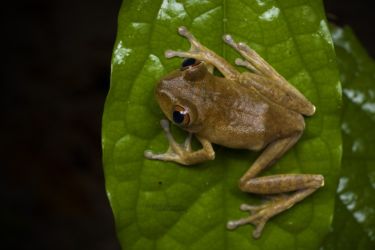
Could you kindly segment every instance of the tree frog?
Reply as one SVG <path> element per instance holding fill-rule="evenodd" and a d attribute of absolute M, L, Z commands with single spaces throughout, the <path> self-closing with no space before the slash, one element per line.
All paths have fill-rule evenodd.
<path fill-rule="evenodd" d="M 185 58 L 180 68 L 172 72 L 160 80 L 155 91 L 156 100 L 166 117 L 176 125 L 189 132 L 189 135 L 184 143 L 180 145 L 174 139 L 170 131 L 168 120 L 162 120 L 161 125 L 169 142 L 169 148 L 166 153 L 157 154 L 147 149 L 144 154 L 146 158 L 174 162 L 185 165 L 195 164 L 208 160 L 213 160 L 215 156 L 212 143 L 231 148 L 244 149 L 255 151 L 265 149 L 247 171 L 239 180 L 239 189 L 244 192 L 253 193 L 270 197 L 269 201 L 260 205 L 241 204 L 239 209 L 249 212 L 249 216 L 227 222 L 227 228 L 232 230 L 241 225 L 254 224 L 253 238 L 259 238 L 266 223 L 270 218 L 288 209 L 298 202 L 302 200 L 324 185 L 324 176 L 316 174 L 286 174 L 258 177 L 259 173 L 274 163 L 288 151 L 300 139 L 305 127 L 304 116 L 312 116 L 315 112 L 315 106 L 260 56 L 252 49 L 244 43 L 236 43 L 230 35 L 224 35 L 223 40 L 234 49 L 246 60 L 236 59 L 234 64 L 246 67 L 249 71 L 241 73 L 223 58 L 204 46 L 184 27 L 179 27 L 179 34 L 187 38 L 191 45 L 190 50 L 185 52 L 168 50 L 164 53 L 167 58 L 176 57 Z M 202 149 L 194 151 L 191 147 L 191 140 L 193 133 L 202 145 Z M 224 77 L 212 74 L 215 67 Z"/>

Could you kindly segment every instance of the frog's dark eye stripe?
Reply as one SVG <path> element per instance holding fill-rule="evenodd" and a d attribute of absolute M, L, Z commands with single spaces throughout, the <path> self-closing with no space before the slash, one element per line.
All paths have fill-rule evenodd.
<path fill-rule="evenodd" d="M 181 70 L 183 70 L 187 68 L 188 67 L 197 65 L 201 62 L 193 58 L 187 58 L 185 59 L 184 60 L 181 65 Z"/>
<path fill-rule="evenodd" d="M 177 104 L 174 108 L 172 116 L 174 122 L 179 125 L 185 125 L 183 126 L 189 125 L 190 119 L 190 117 L 186 109 L 178 105 Z"/>

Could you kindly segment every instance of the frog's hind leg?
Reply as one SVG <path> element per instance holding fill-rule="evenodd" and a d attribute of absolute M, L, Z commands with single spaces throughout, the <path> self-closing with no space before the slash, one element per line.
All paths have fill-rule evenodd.
<path fill-rule="evenodd" d="M 227 34 L 223 36 L 224 43 L 225 42 L 232 47 L 242 55 L 246 60 L 247 61 L 241 60 L 243 59 L 237 58 L 235 62 L 237 64 L 235 65 L 243 66 L 247 68 L 256 73 L 271 76 L 271 75 L 280 76 L 276 70 L 269 64 L 255 51 L 249 47 L 249 46 L 242 42 L 236 43 L 230 35 Z"/>
<path fill-rule="evenodd" d="M 214 52 L 202 45 L 187 29 L 187 28 L 182 26 L 178 28 L 179 35 L 186 37 L 190 43 L 191 47 L 189 51 L 179 51 L 167 50 L 164 55 L 168 58 L 175 57 L 190 58 L 194 58 L 205 62 L 209 65 L 212 65 L 218 69 L 226 78 L 231 79 L 238 79 L 239 72 L 223 58 L 218 55 Z"/>
<path fill-rule="evenodd" d="M 275 199 L 271 198 L 271 200 L 258 206 L 253 205 L 243 204 L 240 207 L 241 210 L 250 212 L 250 216 L 242 218 L 238 220 L 233 220 L 228 222 L 227 227 L 229 229 L 234 229 L 242 225 L 248 224 L 252 224 L 256 226 L 255 230 L 253 232 L 253 238 L 259 238 L 265 225 L 270 218 L 290 208 L 295 204 L 301 201 L 314 192 L 323 185 L 324 181 L 323 177 L 320 175 L 302 175 L 284 175 L 255 178 L 252 184 L 255 189 L 258 189 L 256 182 L 261 183 L 263 187 L 268 184 L 273 185 L 278 188 L 289 185 L 290 189 L 294 188 L 298 191 L 292 190 L 288 192 L 295 191 L 293 194 L 279 197 Z M 245 191 L 256 193 L 255 191 L 248 191 L 253 188 L 249 186 L 249 189 L 242 189 Z"/>
<path fill-rule="evenodd" d="M 240 180 L 239 186 L 242 191 L 247 192 L 265 195 L 277 195 L 270 201 L 258 206 L 253 206 L 245 204 L 240 205 L 241 210 L 250 212 L 250 216 L 241 219 L 227 222 L 227 229 L 233 229 L 245 224 L 254 224 L 256 227 L 253 233 L 253 238 L 259 238 L 264 227 L 268 220 L 274 216 L 288 209 L 311 194 L 319 188 L 324 185 L 324 177 L 320 175 L 302 174 L 291 174 L 279 175 L 260 177 L 256 177 L 261 171 L 281 157 L 289 148 L 293 146 L 300 137 L 300 133 L 287 138 L 281 139 L 270 144 Z"/>
<path fill-rule="evenodd" d="M 309 101 L 306 98 L 301 92 L 292 85 L 258 54 L 252 49 L 244 43 L 236 43 L 230 35 L 224 35 L 223 37 L 224 41 L 240 53 L 247 61 L 237 58 L 235 62 L 237 65 L 246 67 L 254 73 L 246 72 L 239 77 L 239 81 L 250 85 L 254 87 L 262 94 L 278 104 L 286 107 L 299 113 L 310 116 L 315 113 L 315 106 Z"/>

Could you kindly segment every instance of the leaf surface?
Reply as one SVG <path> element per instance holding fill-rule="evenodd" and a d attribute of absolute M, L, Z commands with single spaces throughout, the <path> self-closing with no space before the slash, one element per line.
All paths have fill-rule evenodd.
<path fill-rule="evenodd" d="M 114 213 L 119 240 L 124 249 L 242 249 L 316 249 L 329 229 L 332 217 L 341 153 L 341 143 L 339 118 L 341 101 L 341 90 L 332 42 L 325 18 L 321 1 L 282 0 L 278 1 L 207 1 L 168 1 L 124 1 L 120 13 L 117 39 L 114 49 L 112 63 L 111 86 L 106 102 L 103 120 L 103 153 L 107 193 Z M 154 87 L 160 77 L 179 67 L 181 59 L 164 59 L 164 51 L 168 49 L 185 50 L 189 48 L 188 42 L 177 34 L 177 27 L 185 25 L 203 44 L 231 62 L 238 56 L 233 50 L 224 44 L 221 38 L 224 33 L 232 34 L 236 41 L 244 41 L 252 47 L 280 73 L 301 91 L 317 108 L 316 115 L 306 119 L 306 130 L 297 145 L 264 174 L 301 173 L 319 173 L 325 176 L 326 186 L 291 209 L 277 216 L 268 222 L 260 239 L 255 241 L 251 236 L 252 226 L 244 226 L 234 231 L 228 231 L 225 226 L 227 221 L 246 216 L 238 209 L 241 203 L 259 203 L 260 199 L 255 196 L 241 192 L 237 186 L 238 180 L 259 154 L 243 150 L 234 150 L 215 145 L 216 159 L 196 166 L 183 167 L 173 163 L 146 160 L 143 155 L 144 150 L 151 149 L 156 152 L 163 152 L 169 147 L 158 122 L 163 116 L 153 96 Z M 173 132 L 181 142 L 186 134 L 174 126 Z"/>
<path fill-rule="evenodd" d="M 355 37 L 350 28 L 333 27 L 332 32 L 343 89 L 343 113 L 342 118 L 343 152 L 342 166 L 336 200 L 336 204 L 332 231 L 327 238 L 324 244 L 324 249 L 375 249 L 375 143 L 375 61 L 371 59 Z"/>

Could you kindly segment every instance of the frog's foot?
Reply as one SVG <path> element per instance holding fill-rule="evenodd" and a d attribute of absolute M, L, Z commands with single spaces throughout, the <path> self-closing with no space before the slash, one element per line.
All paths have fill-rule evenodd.
<path fill-rule="evenodd" d="M 156 154 L 149 150 L 144 151 L 144 156 L 149 159 L 161 160 L 166 161 L 172 161 L 177 162 L 183 164 L 181 155 L 182 156 L 188 152 L 191 152 L 191 141 L 192 135 L 190 132 L 183 145 L 178 144 L 173 137 L 170 131 L 169 123 L 168 120 L 163 119 L 160 123 L 168 140 L 169 144 L 169 147 L 166 153 L 158 154 Z"/>
<path fill-rule="evenodd" d="M 209 50 L 201 44 L 199 42 L 187 29 L 186 27 L 182 26 L 178 28 L 178 33 L 182 36 L 186 37 L 192 46 L 188 52 L 177 51 L 167 50 L 164 55 L 168 58 L 175 57 L 175 56 L 180 57 L 189 58 L 189 57 L 201 60 L 205 59 L 204 58 L 203 52 Z"/>
<path fill-rule="evenodd" d="M 276 196 L 269 201 L 257 206 L 245 204 L 240 205 L 240 210 L 249 212 L 250 216 L 242 218 L 238 220 L 232 220 L 227 223 L 227 228 L 231 230 L 235 229 L 242 225 L 248 224 L 252 224 L 255 226 L 255 230 L 253 232 L 253 236 L 256 240 L 260 237 L 263 229 L 268 220 L 274 216 L 292 207 L 296 203 L 301 200 L 315 191 L 315 189 L 305 189 L 296 192 L 290 195 L 282 195 Z"/>
<path fill-rule="evenodd" d="M 152 159 L 166 161 L 171 161 L 179 163 L 183 165 L 189 165 L 193 164 L 214 158 L 214 152 L 210 143 L 208 143 L 204 140 L 200 139 L 203 146 L 203 149 L 195 151 L 192 151 L 191 144 L 192 135 L 190 132 L 185 141 L 182 145 L 177 143 L 173 137 L 170 131 L 169 122 L 164 119 L 160 122 L 162 127 L 169 142 L 169 147 L 167 152 L 160 154 L 156 154 L 149 150 L 144 151 L 144 156 L 149 159 Z"/>
<path fill-rule="evenodd" d="M 205 51 L 209 50 L 201 44 L 199 42 L 187 29 L 186 27 L 182 26 L 178 28 L 178 30 L 179 34 L 187 38 L 190 42 L 191 46 L 190 50 L 186 52 L 184 51 L 179 51 L 167 50 L 164 55 L 168 58 L 175 57 L 190 58 L 194 58 L 200 60 L 206 61 L 207 57 L 207 55 L 205 55 Z"/>
<path fill-rule="evenodd" d="M 231 46 L 233 48 L 241 54 L 246 60 L 246 61 L 241 60 L 243 59 L 236 59 L 235 63 L 240 66 L 243 66 L 249 69 L 254 72 L 258 73 L 267 74 L 275 74 L 276 72 L 267 62 L 252 49 L 246 44 L 242 42 L 236 43 L 230 35 L 227 34 L 223 36 L 223 38 L 224 42 Z"/>
<path fill-rule="evenodd" d="M 248 224 L 252 224 L 256 227 L 254 231 L 253 232 L 253 237 L 257 239 L 258 238 L 259 238 L 264 227 L 266 223 L 270 217 L 264 212 L 262 214 L 262 210 L 266 209 L 268 205 L 264 204 L 261 205 L 257 206 L 256 206 L 245 204 L 241 204 L 240 209 L 242 211 L 246 211 L 250 213 L 250 216 L 242 218 L 238 220 L 234 220 L 228 221 L 227 226 L 228 229 L 233 230 L 242 225 Z"/>
<path fill-rule="evenodd" d="M 184 37 L 187 38 L 191 46 L 189 51 L 179 51 L 167 50 L 165 53 L 165 57 L 169 58 L 173 57 L 192 58 L 203 61 L 210 67 L 212 65 L 220 71 L 226 78 L 235 79 L 237 78 L 239 73 L 228 63 L 225 60 L 225 59 L 219 56 L 215 53 L 204 46 L 188 31 L 186 27 L 182 26 L 178 28 L 179 34 Z"/>

